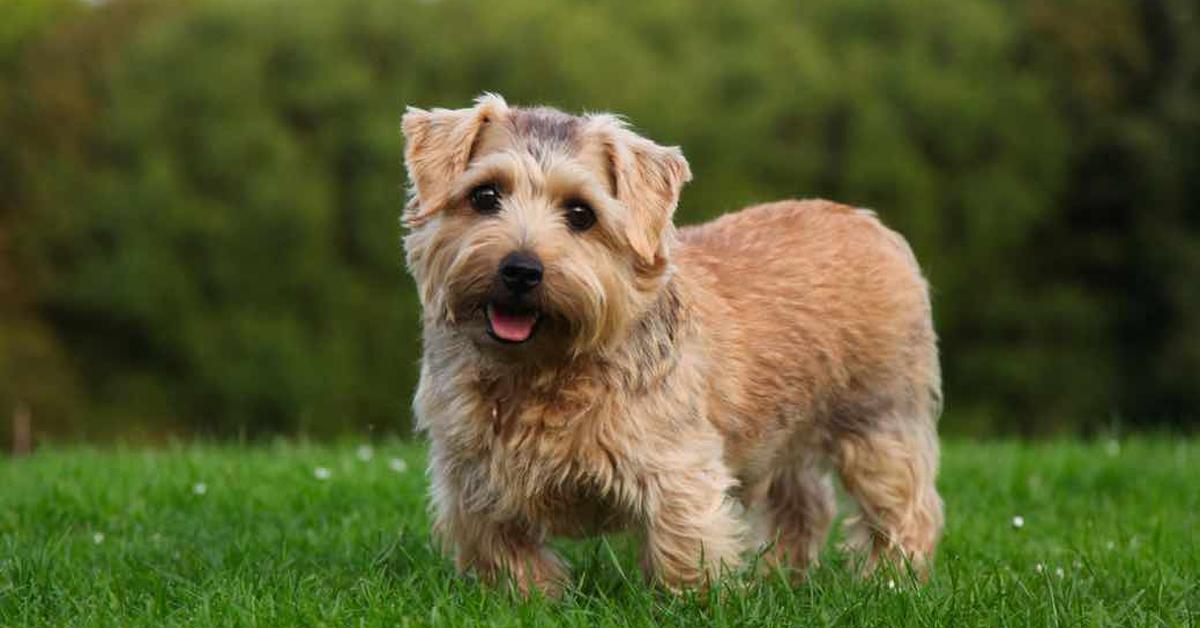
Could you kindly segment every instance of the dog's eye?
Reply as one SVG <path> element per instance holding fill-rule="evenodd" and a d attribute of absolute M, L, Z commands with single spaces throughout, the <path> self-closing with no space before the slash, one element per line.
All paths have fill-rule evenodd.
<path fill-rule="evenodd" d="M 582 201 L 575 200 L 567 203 L 566 216 L 566 221 L 572 230 L 582 232 L 592 227 L 596 221 L 596 217 L 592 208 Z"/>
<path fill-rule="evenodd" d="M 500 195 L 495 185 L 491 184 L 485 184 L 475 188 L 470 192 L 469 199 L 470 203 L 475 210 L 483 214 L 493 214 L 499 211 L 500 207 Z"/>

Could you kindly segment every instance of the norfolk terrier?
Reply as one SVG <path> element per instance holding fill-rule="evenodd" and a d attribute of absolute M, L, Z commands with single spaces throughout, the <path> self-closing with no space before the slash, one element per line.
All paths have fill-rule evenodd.
<path fill-rule="evenodd" d="M 931 558 L 942 527 L 942 503 L 935 486 L 939 452 L 936 425 L 941 403 L 939 362 L 927 285 L 907 243 L 869 211 L 820 200 L 777 202 L 755 206 L 699 226 L 676 229 L 672 219 L 681 188 L 692 176 L 682 152 L 637 135 L 620 118 L 605 114 L 570 115 L 551 108 L 518 108 L 489 93 L 465 109 L 409 109 L 402 119 L 411 196 L 404 213 L 406 258 L 423 306 L 423 358 L 414 405 L 418 426 L 431 440 L 429 467 L 434 528 L 462 571 L 527 592 L 558 593 L 569 577 L 564 563 L 546 544 L 551 537 L 591 535 L 632 528 L 640 532 L 646 576 L 673 589 L 707 585 L 760 542 L 767 563 L 800 574 L 817 559 L 835 514 L 833 473 L 860 508 L 848 521 L 847 543 L 867 571 L 882 558 L 922 569 Z"/>

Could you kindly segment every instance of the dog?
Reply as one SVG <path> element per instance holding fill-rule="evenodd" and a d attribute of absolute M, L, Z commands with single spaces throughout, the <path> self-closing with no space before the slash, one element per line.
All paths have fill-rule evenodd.
<path fill-rule="evenodd" d="M 567 566 L 547 545 L 548 539 L 635 529 L 643 540 L 643 567 L 649 579 L 675 590 L 706 586 L 739 565 L 758 540 L 767 563 L 800 576 L 816 561 L 835 515 L 833 473 L 861 509 L 848 523 L 847 541 L 866 573 L 882 558 L 925 571 L 943 526 L 943 506 L 935 486 L 939 455 L 940 369 L 927 284 L 906 241 L 868 211 L 821 200 L 785 201 L 755 206 L 696 227 L 676 229 L 671 218 L 691 170 L 681 151 L 639 136 L 619 117 L 603 114 L 570 115 L 554 109 L 510 107 L 501 96 L 486 93 L 465 109 L 407 109 L 402 122 L 411 195 L 403 213 L 406 264 L 417 285 L 423 310 L 423 354 L 414 405 L 417 429 L 428 435 L 433 528 L 461 571 L 529 593 L 557 595 L 568 582 Z"/>

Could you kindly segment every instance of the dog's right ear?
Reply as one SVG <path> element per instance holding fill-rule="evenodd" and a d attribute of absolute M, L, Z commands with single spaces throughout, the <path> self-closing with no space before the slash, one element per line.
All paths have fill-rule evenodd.
<path fill-rule="evenodd" d="M 679 148 L 662 146 L 631 131 L 621 119 L 607 114 L 593 114 L 588 117 L 590 131 L 598 136 L 605 152 L 609 167 L 610 184 L 617 199 L 626 205 L 631 212 L 630 221 L 626 226 L 626 236 L 642 264 L 647 267 L 661 267 L 666 255 L 667 233 L 672 229 L 671 222 L 682 188 L 692 177 L 688 163 Z"/>
<path fill-rule="evenodd" d="M 402 129 L 405 140 L 405 161 L 411 188 L 410 199 L 403 216 L 404 225 L 411 227 L 419 225 L 446 205 L 453 180 L 465 170 L 471 158 L 478 134 L 484 125 L 507 116 L 508 106 L 501 96 L 488 93 L 476 99 L 474 107 L 454 110 L 444 109 L 425 110 L 409 107 L 402 119 Z"/>

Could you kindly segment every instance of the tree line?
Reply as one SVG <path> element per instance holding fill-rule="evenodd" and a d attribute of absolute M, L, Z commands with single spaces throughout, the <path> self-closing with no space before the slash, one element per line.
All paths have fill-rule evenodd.
<path fill-rule="evenodd" d="M 751 0 L 735 3 L 358 0 L 148 1 L 6 0 L 0 7 L 0 418 L 26 407 L 40 438 L 252 437 L 273 434 L 406 433 L 419 347 L 418 304 L 403 268 L 398 217 L 405 198 L 399 117 L 405 106 L 463 106 L 482 91 L 500 92 L 511 102 L 624 113 L 641 132 L 682 147 L 696 175 L 680 202 L 679 221 L 695 223 L 754 202 L 786 197 L 825 197 L 873 209 L 911 241 L 931 280 L 945 373 L 947 433 L 1036 435 L 1195 425 L 1200 389 L 1200 15 L 1188 0 L 917 0 Z"/>

